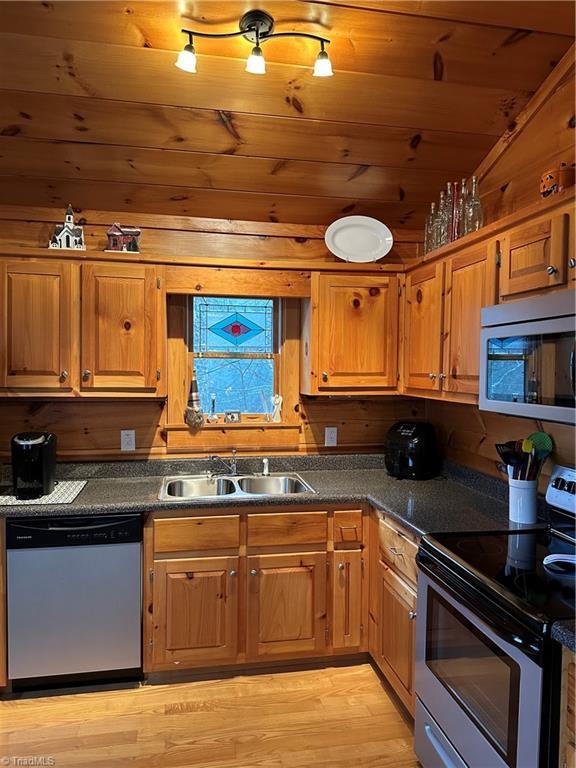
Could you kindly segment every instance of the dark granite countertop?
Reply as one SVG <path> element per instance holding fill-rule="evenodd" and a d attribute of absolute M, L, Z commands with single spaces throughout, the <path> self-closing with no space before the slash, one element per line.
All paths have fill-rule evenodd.
<path fill-rule="evenodd" d="M 339 461 L 315 463 L 320 469 L 304 469 L 299 466 L 291 466 L 318 492 L 292 496 L 227 498 L 199 501 L 158 501 L 158 495 L 162 479 L 160 475 L 145 476 L 97 477 L 90 480 L 74 502 L 63 505 L 29 505 L 0 507 L 0 517 L 64 515 L 83 515 L 174 510 L 182 508 L 218 510 L 222 508 L 252 506 L 269 507 L 276 506 L 338 504 L 347 505 L 368 501 L 377 509 L 387 512 L 418 535 L 442 531 L 503 529 L 508 528 L 507 506 L 499 496 L 501 483 L 460 468 L 436 479 L 418 482 L 391 478 L 377 462 L 359 458 L 357 462 L 348 461 L 344 466 L 356 463 L 361 467 L 344 469 Z M 176 474 L 174 466 L 165 465 L 165 475 Z M 200 470 L 197 466 L 179 469 L 183 473 Z M 72 476 L 80 478 L 82 465 L 78 465 Z M 283 471 L 289 467 L 271 466 L 272 471 Z M 314 461 L 302 466 L 314 466 Z M 486 489 L 492 494 L 481 493 Z"/>
<path fill-rule="evenodd" d="M 576 653 L 576 620 L 572 619 L 566 620 L 554 623 L 552 627 L 552 638 L 556 640 L 571 651 Z"/>

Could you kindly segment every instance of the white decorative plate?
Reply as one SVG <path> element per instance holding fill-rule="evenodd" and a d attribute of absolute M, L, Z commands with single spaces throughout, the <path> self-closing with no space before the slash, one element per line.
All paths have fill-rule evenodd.
<path fill-rule="evenodd" d="M 364 263 L 377 261 L 389 253 L 393 245 L 393 235 L 389 228 L 381 222 L 371 217 L 356 215 L 339 219 L 330 224 L 325 233 L 325 242 L 331 253 L 343 260 L 350 262 Z"/>

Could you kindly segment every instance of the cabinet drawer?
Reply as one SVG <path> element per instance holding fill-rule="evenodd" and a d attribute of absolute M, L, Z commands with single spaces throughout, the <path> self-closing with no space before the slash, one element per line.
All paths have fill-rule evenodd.
<path fill-rule="evenodd" d="M 248 519 L 248 546 L 277 546 L 297 544 L 316 544 L 324 543 L 327 539 L 327 512 L 293 512 L 275 514 L 260 514 L 250 515 Z"/>
<path fill-rule="evenodd" d="M 344 511 L 334 511 L 334 528 L 333 535 L 335 544 L 348 544 L 353 543 L 360 544 L 362 540 L 362 510 L 344 510 Z"/>
<path fill-rule="evenodd" d="M 417 582 L 417 568 L 415 558 L 419 547 L 409 538 L 409 534 L 403 532 L 385 520 L 379 520 L 379 542 L 383 560 L 397 572 L 406 578 L 414 584 Z"/>
<path fill-rule="evenodd" d="M 193 550 L 218 550 L 238 547 L 240 538 L 240 527 L 238 514 L 229 516 L 157 519 L 154 523 L 154 552 L 159 553 Z"/>

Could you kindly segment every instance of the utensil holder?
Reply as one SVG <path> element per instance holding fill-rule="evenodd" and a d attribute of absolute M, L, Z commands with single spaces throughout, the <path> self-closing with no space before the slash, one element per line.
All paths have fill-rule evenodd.
<path fill-rule="evenodd" d="M 537 522 L 537 480 L 520 480 L 509 478 L 509 518 L 511 522 L 523 524 L 533 524 Z"/>

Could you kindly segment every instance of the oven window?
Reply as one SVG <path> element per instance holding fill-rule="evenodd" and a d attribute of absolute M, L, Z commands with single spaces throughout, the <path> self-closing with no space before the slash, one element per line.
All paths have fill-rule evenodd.
<path fill-rule="evenodd" d="M 548 405 L 563 407 L 573 407 L 575 403 L 575 368 L 574 333 L 560 332 L 548 334 L 489 338 L 488 342 L 487 359 L 487 390 L 486 395 L 489 400 Z"/>
<path fill-rule="evenodd" d="M 520 672 L 518 664 L 433 590 L 429 588 L 427 612 L 426 664 L 438 679 L 472 719 L 509 765 L 515 765 L 516 754 Z"/>

